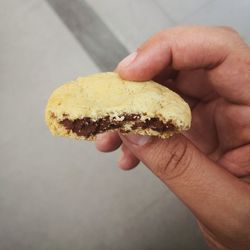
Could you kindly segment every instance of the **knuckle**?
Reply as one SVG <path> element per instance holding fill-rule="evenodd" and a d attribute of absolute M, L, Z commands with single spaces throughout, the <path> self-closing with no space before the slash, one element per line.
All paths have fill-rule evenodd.
<path fill-rule="evenodd" d="M 224 36 L 229 37 L 227 38 L 231 40 L 236 44 L 242 44 L 243 40 L 239 32 L 233 28 L 229 26 L 218 26 L 217 28 L 221 31 Z"/>
<path fill-rule="evenodd" d="M 169 144 L 167 149 L 166 151 L 168 152 L 161 152 L 162 156 L 161 157 L 162 161 L 155 161 L 157 162 L 156 167 L 157 174 L 160 176 L 164 176 L 165 179 L 171 179 L 182 176 L 190 165 L 192 156 L 191 157 L 191 152 L 190 147 L 187 141 L 183 140 L 175 140 L 174 142 Z"/>

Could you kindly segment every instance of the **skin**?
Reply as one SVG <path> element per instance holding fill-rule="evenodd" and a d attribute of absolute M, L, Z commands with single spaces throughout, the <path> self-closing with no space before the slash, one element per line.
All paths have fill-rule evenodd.
<path fill-rule="evenodd" d="M 250 249 L 250 187 L 249 183 L 250 169 L 250 48 L 240 37 L 237 32 L 229 28 L 219 27 L 179 27 L 166 30 L 156 34 L 138 48 L 136 52 L 123 60 L 118 66 L 116 70 L 122 78 L 129 80 L 143 81 L 153 79 L 179 93 L 189 104 L 192 110 L 192 125 L 190 130 L 166 140 L 150 137 L 145 137 L 128 134 L 107 133 L 99 136 L 96 142 L 97 149 L 103 152 L 109 152 L 115 150 L 121 146 L 123 152 L 118 162 L 119 166 L 125 170 L 132 169 L 141 161 L 173 191 L 189 208 L 196 217 L 201 230 L 205 237 L 211 249 Z"/>

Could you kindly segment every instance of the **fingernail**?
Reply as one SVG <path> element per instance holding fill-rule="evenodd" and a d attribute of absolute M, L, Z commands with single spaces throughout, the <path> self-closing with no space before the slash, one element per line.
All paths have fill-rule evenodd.
<path fill-rule="evenodd" d="M 118 65 L 118 67 L 126 67 L 130 65 L 136 58 L 137 54 L 137 52 L 134 52 L 132 53 L 123 59 Z"/>
<path fill-rule="evenodd" d="M 139 146 L 142 146 L 148 143 L 152 140 L 152 137 L 148 136 L 135 135 L 129 134 L 130 135 L 126 135 L 127 140 L 128 140 L 132 143 Z"/>

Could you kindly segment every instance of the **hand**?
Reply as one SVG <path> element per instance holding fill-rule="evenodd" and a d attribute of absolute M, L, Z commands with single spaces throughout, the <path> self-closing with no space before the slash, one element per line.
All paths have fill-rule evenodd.
<path fill-rule="evenodd" d="M 117 71 L 123 79 L 142 81 L 153 79 L 179 93 L 189 104 L 192 110 L 192 126 L 189 131 L 166 140 L 150 137 L 109 133 L 99 136 L 96 145 L 99 150 L 105 152 L 115 150 L 122 144 L 123 153 L 118 164 L 124 169 L 130 169 L 134 167 L 141 161 L 171 189 L 191 210 L 198 220 L 202 231 L 211 247 L 217 249 L 250 249 L 250 187 L 246 180 L 250 174 L 250 49 L 239 36 L 236 32 L 228 28 L 190 27 L 180 27 L 163 31 L 155 35 L 147 41 L 134 53 L 122 61 L 118 66 Z"/>

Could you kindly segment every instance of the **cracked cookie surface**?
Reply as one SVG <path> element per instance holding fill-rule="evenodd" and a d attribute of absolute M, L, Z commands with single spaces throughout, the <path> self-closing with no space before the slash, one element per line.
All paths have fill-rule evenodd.
<path fill-rule="evenodd" d="M 191 112 L 187 103 L 177 94 L 165 87 L 153 81 L 141 82 L 136 82 L 123 80 L 116 73 L 111 72 L 101 73 L 85 77 L 81 77 L 74 81 L 65 84 L 61 86 L 53 92 L 48 101 L 45 114 L 46 123 L 53 135 L 66 136 L 78 139 L 86 139 L 91 140 L 95 139 L 96 134 L 108 131 L 119 130 L 125 133 L 132 132 L 136 134 L 158 136 L 162 138 L 167 138 L 175 133 L 189 129 L 191 121 Z"/>

